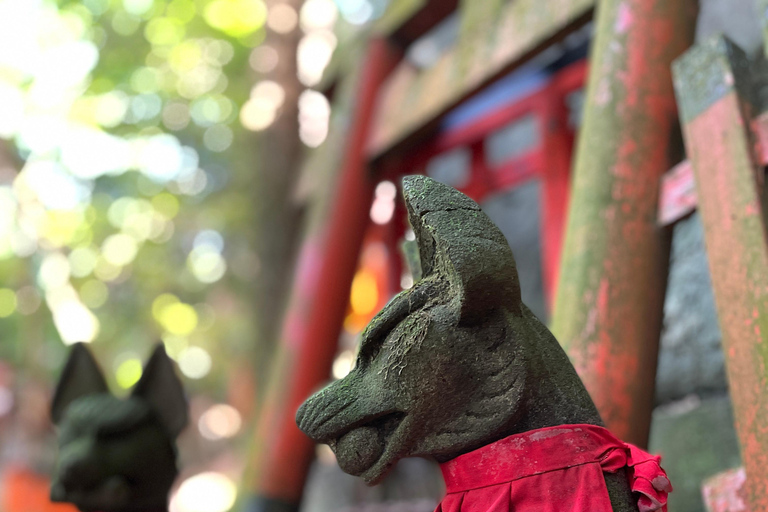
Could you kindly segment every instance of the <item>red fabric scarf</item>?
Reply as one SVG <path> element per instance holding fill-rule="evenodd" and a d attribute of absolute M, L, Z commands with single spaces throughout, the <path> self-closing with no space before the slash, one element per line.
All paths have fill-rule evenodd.
<path fill-rule="evenodd" d="M 621 441 L 604 428 L 592 425 L 561 425 L 510 436 L 441 464 L 441 468 L 448 493 L 434 512 L 613 512 L 602 473 L 612 473 L 626 467 L 631 488 L 637 497 L 640 512 L 666 511 L 667 495 L 672 489 L 666 474 L 659 464 L 660 458 Z"/>

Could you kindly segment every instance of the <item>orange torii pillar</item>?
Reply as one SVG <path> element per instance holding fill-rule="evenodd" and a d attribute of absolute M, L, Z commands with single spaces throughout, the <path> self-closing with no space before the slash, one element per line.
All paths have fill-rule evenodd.
<path fill-rule="evenodd" d="M 678 123 L 670 66 L 673 60 L 689 47 L 693 39 L 697 10 L 695 0 L 602 0 L 597 3 L 596 35 L 592 46 L 584 119 L 579 136 L 569 211 L 552 326 L 552 330 L 567 351 L 607 425 L 621 439 L 645 447 L 648 438 L 669 257 L 669 235 L 656 224 L 660 176 L 675 164 L 674 155 L 679 148 Z"/>

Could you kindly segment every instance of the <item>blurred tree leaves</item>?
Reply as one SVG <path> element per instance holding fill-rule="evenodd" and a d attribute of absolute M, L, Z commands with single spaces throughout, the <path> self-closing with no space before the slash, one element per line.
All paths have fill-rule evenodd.
<path fill-rule="evenodd" d="M 93 347 L 112 379 L 121 362 L 135 356 L 143 358 L 155 341 L 163 339 L 180 362 L 192 346 L 206 350 L 215 364 L 201 382 L 209 389 L 224 391 L 230 357 L 248 349 L 253 330 L 251 288 L 259 267 L 250 229 L 253 213 L 249 184 L 257 155 L 250 148 L 251 133 L 244 133 L 238 121 L 239 107 L 248 97 L 254 78 L 247 65 L 251 50 L 263 40 L 266 6 L 259 0 L 101 0 L 59 1 L 55 3 L 35 2 L 40 9 L 98 48 L 98 61 L 66 110 L 68 121 L 116 136 L 135 152 L 168 132 L 180 142 L 164 139 L 164 156 L 189 160 L 186 171 L 167 180 L 136 171 L 94 172 L 90 180 L 74 174 L 87 192 L 87 199 L 70 208 L 51 208 L 30 192 L 26 198 L 18 179 L 6 176 L 6 189 L 15 193 L 5 203 L 15 207 L 16 224 L 4 235 L 18 238 L 24 223 L 34 218 L 29 250 L 8 249 L 0 263 L 0 287 L 14 292 L 12 313 L 0 318 L 0 357 L 44 378 L 57 371 L 66 351 L 61 339 L 62 330 L 52 314 L 56 301 L 66 301 L 69 293 L 99 320 Z M 42 156 L 20 143 L 14 168 L 29 173 L 21 160 L 34 160 Z M 167 312 L 153 312 L 152 304 L 165 293 L 178 299 Z M 30 94 L 35 81 L 16 84 L 24 94 Z M 67 164 L 59 149 L 44 157 Z M 84 147 L 78 158 L 87 160 L 89 147 Z M 0 67 L 0 77 L 14 70 Z M 179 150 L 169 156 L 166 145 Z"/>

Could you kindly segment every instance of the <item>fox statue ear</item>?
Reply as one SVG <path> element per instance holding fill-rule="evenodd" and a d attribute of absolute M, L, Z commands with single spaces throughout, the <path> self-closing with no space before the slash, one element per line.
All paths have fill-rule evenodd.
<path fill-rule="evenodd" d="M 522 315 L 521 295 L 514 257 L 504 236 L 475 202 L 465 195 L 451 187 L 424 176 L 406 176 L 403 180 L 403 193 L 411 224 L 418 242 L 423 278 L 441 273 L 448 281 L 460 312 L 460 323 L 472 324 L 484 318 L 488 311 L 502 307 L 516 315 Z"/>
<path fill-rule="evenodd" d="M 53 423 L 58 425 L 67 407 L 75 400 L 83 396 L 94 394 L 108 393 L 107 385 L 99 366 L 84 343 L 76 343 L 72 348 L 67 362 L 56 387 L 51 407 L 51 416 Z"/>
<path fill-rule="evenodd" d="M 163 344 L 159 343 L 146 364 L 141 378 L 133 389 L 132 396 L 140 397 L 150 405 L 168 432 L 175 438 L 184 428 L 188 421 L 188 408 L 182 385 L 175 372 L 173 361 L 166 354 Z"/>

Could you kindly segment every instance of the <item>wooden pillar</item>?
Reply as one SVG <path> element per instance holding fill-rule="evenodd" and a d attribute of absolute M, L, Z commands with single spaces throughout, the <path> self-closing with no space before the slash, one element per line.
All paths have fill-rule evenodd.
<path fill-rule="evenodd" d="M 328 380 L 349 299 L 349 293 L 366 227 L 374 188 L 374 182 L 367 167 L 365 148 L 379 86 L 398 59 L 384 38 L 372 39 L 362 64 L 363 68 L 355 106 L 352 113 L 337 187 L 327 224 L 304 242 L 279 347 L 272 363 L 271 376 L 264 403 L 258 421 L 251 453 L 248 480 L 250 495 L 244 509 L 250 512 L 292 512 L 298 510 L 306 478 L 315 450 L 315 443 L 298 430 L 295 421 L 296 410 L 306 398 Z"/>
<path fill-rule="evenodd" d="M 618 437 L 641 446 L 647 445 L 669 257 L 669 235 L 657 226 L 658 183 L 662 174 L 675 164 L 678 128 L 670 65 L 693 41 L 697 6 L 694 0 L 600 0 L 597 5 L 596 33 L 592 46 L 584 120 L 579 137 L 552 330 L 567 351 L 608 426 Z"/>
<path fill-rule="evenodd" d="M 743 488 L 751 511 L 768 510 L 768 480 L 765 475 L 768 464 L 768 244 L 766 238 L 764 174 L 755 152 L 756 147 L 750 126 L 752 113 L 749 64 L 743 52 L 731 42 L 720 36 L 693 48 L 674 64 L 674 77 L 684 128 L 685 143 L 695 176 L 699 210 L 704 227 L 706 247 L 722 337 L 730 389 L 747 480 Z"/>
<path fill-rule="evenodd" d="M 545 161 L 543 185 L 542 218 L 543 278 L 548 310 L 551 313 L 555 297 L 568 201 L 573 140 L 573 136 L 568 127 L 568 112 L 564 96 L 555 88 L 552 93 L 544 98 L 543 137 L 542 143 Z"/>

